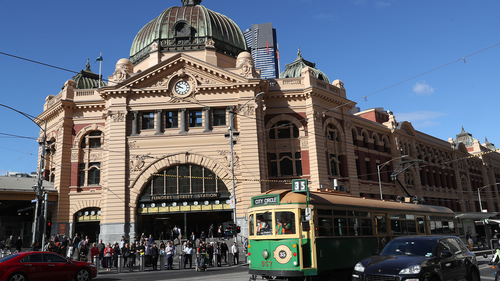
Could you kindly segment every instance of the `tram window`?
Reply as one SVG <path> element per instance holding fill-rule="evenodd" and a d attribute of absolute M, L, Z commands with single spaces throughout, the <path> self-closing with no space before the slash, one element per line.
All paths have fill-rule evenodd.
<path fill-rule="evenodd" d="M 334 224 L 335 236 L 348 236 L 347 227 L 347 222 L 346 218 L 334 218 Z"/>
<path fill-rule="evenodd" d="M 318 209 L 318 215 L 320 215 L 331 216 L 332 214 L 332 210 L 322 209 Z"/>
<path fill-rule="evenodd" d="M 256 216 L 257 219 L 256 232 L 257 235 L 272 235 L 273 231 L 271 223 L 272 223 L 272 213 L 268 212 L 264 212 L 266 213 L 258 213 Z"/>
<path fill-rule="evenodd" d="M 333 212 L 334 216 L 346 216 L 346 211 L 334 210 Z"/>
<path fill-rule="evenodd" d="M 358 217 L 359 216 L 359 212 L 357 211 L 348 211 L 347 214 L 348 212 L 348 216 L 353 216 Z"/>
<path fill-rule="evenodd" d="M 321 217 L 318 219 L 319 227 L 319 236 L 331 236 L 333 235 L 332 226 L 332 219 L 330 218 L 325 218 Z"/>
<path fill-rule="evenodd" d="M 424 218 L 417 218 L 418 225 L 419 231 L 419 233 L 424 235 L 427 234 L 426 231 L 425 227 L 425 223 Z"/>
<path fill-rule="evenodd" d="M 449 234 L 450 232 L 448 221 L 443 221 L 442 223 L 443 233 L 445 234 Z"/>
<path fill-rule="evenodd" d="M 280 235 L 287 234 L 295 234 L 295 214 L 292 212 L 276 212 L 276 234 Z"/>
<path fill-rule="evenodd" d="M 408 215 L 407 213 L 406 218 L 406 219 L 410 220 L 414 220 L 415 218 L 415 216 L 413 215 Z"/>
<path fill-rule="evenodd" d="M 391 220 L 391 225 L 392 235 L 401 235 L 401 224 L 399 220 Z"/>
<path fill-rule="evenodd" d="M 439 234 L 443 234 L 443 226 L 441 221 L 436 221 L 436 233 Z"/>
<path fill-rule="evenodd" d="M 450 234 L 455 234 L 456 232 L 455 225 L 453 221 L 450 221 L 449 224 L 449 228 Z"/>
<path fill-rule="evenodd" d="M 249 235 L 252 236 L 253 236 L 255 231 L 254 226 L 254 214 L 250 214 L 249 217 L 248 221 L 249 227 L 248 225 L 249 229 Z"/>
<path fill-rule="evenodd" d="M 387 234 L 386 217 L 384 216 L 375 216 L 377 229 L 377 233 L 378 235 L 382 235 Z"/>
<path fill-rule="evenodd" d="M 436 230 L 436 226 L 434 221 L 430 221 L 429 223 L 430 227 L 430 232 L 431 234 L 435 234 L 437 233 Z"/>
<path fill-rule="evenodd" d="M 366 217 L 370 218 L 371 217 L 371 213 L 369 212 L 359 212 L 359 217 Z"/>
<path fill-rule="evenodd" d="M 416 228 L 416 224 L 414 220 L 408 220 L 407 223 L 407 230 L 409 235 L 416 235 L 417 233 Z"/>
<path fill-rule="evenodd" d="M 349 235 L 352 236 L 358 236 L 362 233 L 360 233 L 359 220 L 356 218 L 350 218 L 348 219 L 349 225 Z"/>

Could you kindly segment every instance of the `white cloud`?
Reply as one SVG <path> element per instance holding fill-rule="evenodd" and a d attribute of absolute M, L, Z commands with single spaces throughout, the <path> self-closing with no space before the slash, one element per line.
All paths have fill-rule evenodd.
<path fill-rule="evenodd" d="M 396 119 L 398 122 L 407 121 L 411 122 L 413 126 L 420 129 L 423 128 L 433 127 L 439 125 L 439 121 L 434 119 L 438 119 L 449 114 L 443 112 L 427 111 L 413 111 L 415 112 L 403 113 L 395 113 Z"/>
<path fill-rule="evenodd" d="M 414 92 L 418 95 L 432 95 L 434 92 L 434 88 L 427 84 L 426 81 L 419 81 L 421 82 L 417 82 L 413 87 L 413 92 Z"/>
<path fill-rule="evenodd" d="M 376 4 L 375 5 L 380 8 L 385 7 L 391 6 L 391 3 L 378 1 L 374 3 Z"/>

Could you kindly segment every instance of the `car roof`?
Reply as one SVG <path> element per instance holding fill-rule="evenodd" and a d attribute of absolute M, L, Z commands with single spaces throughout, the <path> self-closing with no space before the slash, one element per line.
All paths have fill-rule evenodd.
<path fill-rule="evenodd" d="M 411 236 L 401 236 L 391 239 L 394 240 L 407 239 L 426 240 L 437 240 L 443 238 L 456 238 L 461 239 L 457 237 L 452 235 L 413 235 Z"/>

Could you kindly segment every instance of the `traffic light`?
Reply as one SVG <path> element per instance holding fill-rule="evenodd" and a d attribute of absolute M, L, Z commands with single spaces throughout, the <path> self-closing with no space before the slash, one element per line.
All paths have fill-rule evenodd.
<path fill-rule="evenodd" d="M 237 233 L 240 233 L 241 231 L 241 227 L 239 226 L 237 226 Z"/>

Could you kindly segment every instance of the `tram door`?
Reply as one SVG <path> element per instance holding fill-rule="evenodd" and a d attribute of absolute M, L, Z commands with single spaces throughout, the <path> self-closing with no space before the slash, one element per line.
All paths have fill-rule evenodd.
<path fill-rule="evenodd" d="M 380 250 L 381 249 L 389 242 L 389 237 L 387 231 L 387 215 L 385 214 L 375 214 L 374 220 L 375 224 L 375 229 L 377 240 L 377 244 Z"/>
<path fill-rule="evenodd" d="M 302 246 L 301 244 L 302 250 L 302 268 L 311 268 L 312 266 L 313 245 L 313 230 L 314 232 L 313 220 L 307 221 L 305 219 L 305 210 L 301 210 L 301 236 Z"/>

